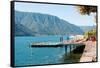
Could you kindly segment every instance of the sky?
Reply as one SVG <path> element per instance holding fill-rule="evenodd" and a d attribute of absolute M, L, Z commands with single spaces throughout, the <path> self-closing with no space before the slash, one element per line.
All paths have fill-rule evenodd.
<path fill-rule="evenodd" d="M 96 25 L 95 21 L 94 20 L 94 14 L 90 15 L 81 15 L 78 11 L 76 7 L 77 6 L 71 5 L 64 5 L 52 4 L 48 4 L 34 3 L 19 2 L 15 2 L 15 10 L 25 12 L 33 12 L 47 14 L 59 17 L 59 18 L 69 22 L 69 23 L 80 26 L 91 26 Z"/>

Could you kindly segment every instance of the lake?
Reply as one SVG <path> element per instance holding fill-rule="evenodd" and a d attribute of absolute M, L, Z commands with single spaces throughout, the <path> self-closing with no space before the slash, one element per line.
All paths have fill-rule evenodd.
<path fill-rule="evenodd" d="M 63 63 L 62 58 L 62 57 L 65 53 L 65 48 L 64 47 L 52 48 L 54 47 L 48 48 L 50 47 L 43 47 L 45 48 L 41 47 L 43 48 L 39 47 L 34 48 L 36 47 L 31 48 L 30 45 L 33 43 L 48 42 L 62 43 L 60 40 L 60 38 L 61 36 L 40 36 L 36 37 L 30 36 L 16 36 L 15 39 L 15 66 L 34 65 L 50 64 L 52 64 Z M 68 40 L 68 37 L 66 36 L 62 36 L 63 37 L 64 40 Z"/>

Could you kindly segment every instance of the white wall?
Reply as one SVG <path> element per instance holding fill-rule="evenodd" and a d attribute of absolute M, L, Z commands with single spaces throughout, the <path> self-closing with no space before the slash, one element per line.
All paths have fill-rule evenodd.
<path fill-rule="evenodd" d="M 0 68 L 10 68 L 10 0 L 0 0 Z M 91 63 L 77 64 L 71 64 L 57 65 L 43 66 L 38 66 L 37 68 L 52 68 L 50 67 L 55 68 L 98 68 L 100 63 L 100 62 L 96 63 Z M 98 0 L 33 0 L 34 1 L 47 2 L 51 2 L 62 3 L 77 4 L 86 4 L 90 5 L 88 4 L 95 5 L 99 5 L 99 13 L 100 11 L 100 7 L 99 3 L 100 5 L 100 0 L 96 1 Z M 97 46 L 99 46 L 98 50 L 99 48 L 99 53 L 100 51 L 100 45 Z M 99 33 L 100 31 L 100 26 L 99 28 Z M 99 19 L 99 23 L 100 25 L 100 21 Z M 31 1 L 33 1 L 31 0 L 29 0 Z M 100 16 L 100 14 L 98 15 Z M 100 17 L 98 18 L 100 19 Z M 33 67 L 35 68 L 37 67 Z M 99 38 L 100 40 L 100 37 Z M 100 58 L 99 59 L 100 61 Z"/>

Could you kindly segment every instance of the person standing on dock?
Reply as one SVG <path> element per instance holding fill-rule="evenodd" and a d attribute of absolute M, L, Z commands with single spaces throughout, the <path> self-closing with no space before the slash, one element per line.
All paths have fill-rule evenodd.
<path fill-rule="evenodd" d="M 63 42 L 63 37 L 60 37 L 60 42 Z"/>

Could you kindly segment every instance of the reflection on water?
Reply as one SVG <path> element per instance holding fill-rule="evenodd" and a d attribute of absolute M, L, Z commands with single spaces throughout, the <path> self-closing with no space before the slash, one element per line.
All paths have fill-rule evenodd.
<path fill-rule="evenodd" d="M 57 43 L 58 42 L 59 44 L 59 36 L 55 36 L 55 37 L 50 36 L 48 37 L 41 37 L 43 38 L 39 37 L 15 37 L 15 66 L 19 66 L 30 65 L 37 65 L 46 64 L 50 64 L 63 63 L 62 58 L 62 57 L 65 53 L 65 48 L 64 47 L 52 48 L 47 47 L 43 48 L 38 48 L 40 47 L 36 48 L 35 47 L 33 48 L 28 47 L 31 46 L 29 45 L 35 42 L 45 42 L 43 41 L 48 42 L 46 41 L 50 40 Z M 65 40 L 67 40 L 66 37 L 68 36 L 64 37 Z"/>

